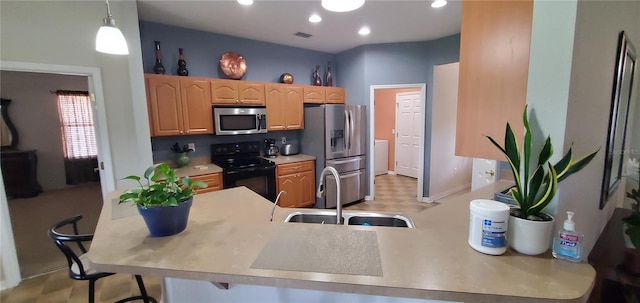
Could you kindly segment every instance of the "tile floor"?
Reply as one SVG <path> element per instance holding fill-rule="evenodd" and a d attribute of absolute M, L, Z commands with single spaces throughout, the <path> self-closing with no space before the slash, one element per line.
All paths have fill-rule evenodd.
<path fill-rule="evenodd" d="M 71 280 L 66 269 L 63 269 L 22 281 L 17 287 L 0 292 L 0 303 L 48 303 L 65 302 L 74 303 L 87 302 L 88 292 L 88 282 Z M 416 197 L 417 180 L 409 177 L 390 175 L 382 175 L 375 178 L 376 199 L 370 201 L 366 201 L 345 207 L 350 210 L 360 210 L 394 212 L 419 212 L 438 205 L 438 203 L 427 203 L 417 202 Z M 139 294 L 138 288 L 133 276 L 119 274 L 98 280 L 96 284 L 96 303 L 114 302 L 125 297 Z M 148 293 L 159 301 L 161 297 L 161 279 L 156 277 L 143 277 Z"/>

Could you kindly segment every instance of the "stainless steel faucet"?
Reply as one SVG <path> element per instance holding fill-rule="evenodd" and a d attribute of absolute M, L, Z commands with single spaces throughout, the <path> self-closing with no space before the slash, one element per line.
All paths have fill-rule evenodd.
<path fill-rule="evenodd" d="M 286 195 L 288 193 L 285 191 L 280 191 L 278 195 L 277 196 L 276 200 L 273 205 L 270 219 L 271 223 L 273 220 L 274 212 L 277 204 L 278 204 L 280 198 L 282 194 Z"/>
<path fill-rule="evenodd" d="M 327 173 L 331 173 L 335 179 L 337 191 L 337 195 L 336 200 L 337 200 L 336 213 L 336 224 L 342 224 L 342 211 L 341 198 L 340 200 L 341 194 L 340 179 L 338 171 L 334 167 L 328 166 L 322 170 L 319 179 L 319 183 L 317 193 L 317 198 L 321 198 L 325 195 L 324 178 Z"/>

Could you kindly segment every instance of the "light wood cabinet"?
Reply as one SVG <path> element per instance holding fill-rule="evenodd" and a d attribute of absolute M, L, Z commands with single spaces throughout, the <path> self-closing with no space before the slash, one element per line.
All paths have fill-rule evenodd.
<path fill-rule="evenodd" d="M 224 104 L 231 105 L 229 104 L 244 106 L 265 106 L 265 87 L 264 83 L 256 82 L 251 82 L 235 80 L 223 80 L 211 79 L 211 88 L 213 95 L 211 103 L 214 104 Z"/>
<path fill-rule="evenodd" d="M 210 174 L 191 176 L 192 181 L 193 180 L 198 180 L 203 182 L 207 184 L 208 187 L 206 188 L 201 189 L 197 189 L 197 194 L 199 194 L 220 190 L 222 190 L 223 187 L 222 182 L 222 174 L 220 173 L 212 173 L 214 174 Z"/>
<path fill-rule="evenodd" d="M 153 75 L 145 75 L 150 123 L 150 131 L 152 136 L 164 136 L 206 134 L 213 134 L 213 121 L 210 101 L 211 93 L 208 79 L 198 78 L 187 78 L 175 76 Z"/>
<path fill-rule="evenodd" d="M 326 87 L 325 89 L 326 99 L 327 103 L 334 104 L 345 104 L 345 88 L 337 87 Z"/>
<path fill-rule="evenodd" d="M 304 99 L 304 103 L 323 104 L 329 103 L 332 104 L 345 104 L 345 88 L 337 87 L 306 86 L 305 85 L 303 89 Z"/>
<path fill-rule="evenodd" d="M 301 87 L 279 84 L 269 84 L 265 86 L 266 94 L 267 130 L 291 130 L 304 128 L 303 110 L 303 90 Z"/>
<path fill-rule="evenodd" d="M 304 86 L 303 90 L 304 98 L 304 103 L 313 103 L 322 104 L 326 103 L 326 97 L 325 88 L 320 86 Z"/>
<path fill-rule="evenodd" d="M 279 203 L 280 207 L 290 207 L 294 208 L 303 207 L 309 207 L 315 205 L 315 176 L 314 161 L 303 161 L 277 165 L 276 169 L 277 179 L 277 192 L 286 191 L 287 194 L 281 196 Z"/>
<path fill-rule="evenodd" d="M 462 1 L 462 12 L 456 139 L 456 155 L 460 156 L 500 160 L 504 160 L 504 155 L 488 141 L 484 135 L 492 136 L 499 142 L 504 142 L 505 124 L 509 122 L 520 142 L 523 131 L 522 114 L 526 101 L 529 54 L 532 23 L 533 0 L 524 1 Z"/>

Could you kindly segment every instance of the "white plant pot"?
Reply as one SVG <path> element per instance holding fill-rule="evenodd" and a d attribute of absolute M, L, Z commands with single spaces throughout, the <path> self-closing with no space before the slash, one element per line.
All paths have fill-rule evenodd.
<path fill-rule="evenodd" d="M 551 238 L 551 234 L 554 226 L 555 220 L 549 221 L 533 221 L 511 216 L 509 217 L 508 234 L 508 243 L 510 247 L 520 253 L 528 255 L 536 255 L 544 253 L 550 248 Z"/>

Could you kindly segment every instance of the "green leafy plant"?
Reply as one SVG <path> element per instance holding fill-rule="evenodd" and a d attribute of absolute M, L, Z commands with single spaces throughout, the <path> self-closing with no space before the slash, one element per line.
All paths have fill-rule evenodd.
<path fill-rule="evenodd" d="M 176 206 L 180 203 L 187 201 L 195 192 L 196 188 L 206 188 L 207 186 L 203 181 L 195 181 L 188 177 L 175 177 L 175 170 L 170 168 L 166 163 L 160 163 L 151 166 L 145 170 L 143 177 L 146 181 L 146 184 L 141 183 L 142 177 L 132 175 L 122 179 L 135 180 L 140 186 L 129 189 L 119 196 L 119 203 L 131 202 L 135 205 L 146 208 L 157 207 L 165 207 Z"/>
<path fill-rule="evenodd" d="M 552 200 L 556 193 L 559 182 L 584 168 L 595 156 L 600 149 L 576 161 L 572 160 L 573 154 L 571 147 L 558 163 L 552 165 L 549 161 L 553 153 L 553 147 L 549 136 L 547 137 L 537 160 L 531 159 L 532 141 L 532 134 L 527 115 L 527 106 L 525 106 L 523 117 L 525 131 L 523 148 L 520 150 L 515 136 L 509 123 L 507 122 L 504 147 L 500 146 L 492 137 L 485 135 L 506 157 L 510 165 L 516 185 L 509 190 L 510 194 L 521 209 L 512 211 L 512 215 L 526 219 L 547 221 L 552 219 L 541 212 Z"/>
<path fill-rule="evenodd" d="M 177 142 L 173 144 L 170 149 L 174 152 L 177 153 L 187 153 L 193 151 L 193 149 L 189 148 L 188 145 L 185 145 L 181 148 Z"/>
<path fill-rule="evenodd" d="M 631 204 L 632 214 L 628 217 L 624 218 L 623 221 L 626 225 L 625 233 L 628 235 L 632 243 L 635 248 L 640 248 L 640 213 L 639 209 L 640 203 L 640 182 L 637 189 L 633 189 L 629 192 L 626 192 L 626 197 L 636 201 Z"/>

